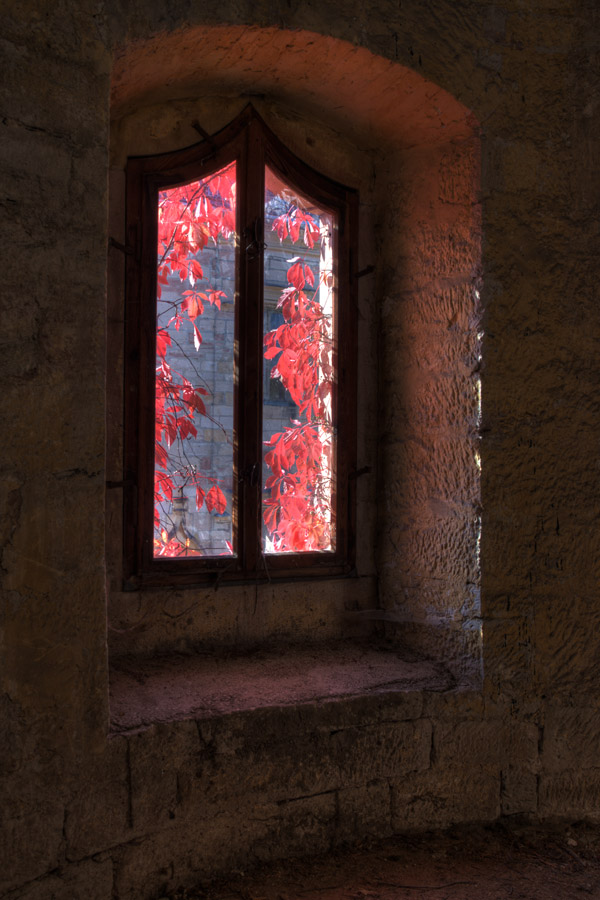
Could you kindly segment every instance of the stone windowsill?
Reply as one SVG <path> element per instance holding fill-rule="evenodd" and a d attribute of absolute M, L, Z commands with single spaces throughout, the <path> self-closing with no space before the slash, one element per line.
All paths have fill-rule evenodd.
<path fill-rule="evenodd" d="M 391 692 L 425 691 L 440 692 L 456 688 L 455 679 L 442 665 L 423 659 L 408 659 L 396 649 L 344 643 L 343 644 L 280 648 L 256 651 L 251 654 L 220 657 L 208 653 L 191 656 L 171 656 L 148 659 L 122 658 L 114 661 L 111 672 L 111 732 L 116 733 L 139 731 L 153 724 L 189 719 L 206 719 L 259 708 L 289 706 Z"/>

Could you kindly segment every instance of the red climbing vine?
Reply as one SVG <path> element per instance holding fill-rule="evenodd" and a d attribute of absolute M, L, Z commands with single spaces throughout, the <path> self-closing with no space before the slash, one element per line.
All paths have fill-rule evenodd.
<path fill-rule="evenodd" d="M 280 242 L 320 252 L 320 264 L 300 254 L 288 260 L 287 281 L 277 304 L 284 322 L 264 336 L 264 358 L 272 363 L 270 378 L 279 379 L 297 409 L 286 427 L 270 436 L 264 443 L 263 540 L 267 553 L 332 550 L 335 542 L 332 508 L 332 475 L 335 455 L 332 409 L 335 364 L 334 360 L 331 246 L 331 217 L 304 209 L 300 199 L 286 194 L 284 212 L 274 218 L 272 229 Z M 154 555 L 159 557 L 202 556 L 205 550 L 184 521 L 188 492 L 193 491 L 197 511 L 203 508 L 219 516 L 231 511 L 226 489 L 214 472 L 210 475 L 188 452 L 203 419 L 220 429 L 228 442 L 234 439 L 210 412 L 210 387 L 178 370 L 173 351 L 180 330 L 189 328 L 196 353 L 202 353 L 202 317 L 209 306 L 219 311 L 227 293 L 213 286 L 204 270 L 202 254 L 206 247 L 235 240 L 236 169 L 233 163 L 208 178 L 160 192 L 158 206 L 157 318 L 156 341 L 154 512 Z M 228 541 L 225 553 L 233 553 L 232 543 Z"/>
<path fill-rule="evenodd" d="M 209 304 L 220 310 L 224 291 L 199 284 L 205 281 L 202 266 L 198 258 L 208 244 L 230 239 L 235 231 L 235 163 L 211 177 L 161 192 L 158 201 L 158 227 L 156 369 L 155 392 L 154 546 L 155 556 L 202 555 L 202 548 L 186 529 L 183 510 L 185 488 L 194 487 L 196 509 L 205 506 L 210 512 L 225 513 L 228 501 L 220 485 L 190 460 L 183 444 L 198 435 L 197 420 L 208 416 L 205 400 L 211 392 L 205 387 L 192 383 L 186 376 L 175 369 L 170 357 L 173 340 L 169 331 L 171 325 L 177 333 L 186 324 L 192 331 L 195 350 L 200 351 L 202 336 L 197 320 Z M 181 287 L 175 300 L 162 301 L 163 288 L 172 287 L 177 278 Z"/>

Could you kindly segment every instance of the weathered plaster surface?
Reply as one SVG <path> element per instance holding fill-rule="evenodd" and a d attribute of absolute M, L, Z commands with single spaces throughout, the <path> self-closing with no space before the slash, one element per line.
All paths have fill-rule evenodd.
<path fill-rule="evenodd" d="M 1 416 L 5 426 L 1 463 L 0 752 L 2 831 L 0 896 L 30 900 L 156 896 L 159 889 L 272 855 L 315 852 L 364 835 L 514 815 L 599 819 L 597 760 L 600 633 L 598 516 L 599 370 L 598 359 L 599 23 L 596 5 L 582 0 L 337 3 L 133 0 L 106 3 L 9 1 L 3 11 L 1 106 L 3 291 Z M 377 271 L 361 302 L 379 324 L 378 343 L 365 357 L 379 366 L 377 427 L 362 449 L 376 460 L 376 484 L 360 484 L 372 536 L 364 550 L 371 592 L 377 575 L 388 637 L 443 656 L 460 677 L 482 655 L 485 678 L 482 690 L 408 693 L 240 713 L 220 719 L 155 725 L 136 735 L 108 737 L 104 481 L 117 477 L 107 470 L 105 410 L 114 410 L 118 387 L 107 375 L 106 347 L 120 327 L 106 318 L 107 280 L 118 292 L 119 275 L 107 268 L 110 74 L 114 67 L 114 112 L 119 122 L 152 104 L 194 100 L 202 83 L 212 96 L 259 92 L 268 108 L 290 109 L 296 152 L 310 153 L 311 127 L 332 129 L 372 163 L 372 214 Z M 481 584 L 473 556 L 473 514 L 481 508 Z M 482 439 L 476 440 L 473 383 L 482 374 Z M 328 596 L 320 589 L 315 613 L 307 612 L 299 632 L 310 632 Z M 112 610 L 116 627 L 135 625 L 138 609 Z M 161 601 L 161 610 L 186 610 L 184 596 Z M 471 451 L 475 441 L 482 460 L 480 489 Z M 231 623 L 220 634 L 225 643 L 241 635 Z M 185 644 L 184 616 L 171 637 Z M 159 646 L 158 625 L 141 649 Z M 344 611 L 347 599 L 336 594 L 332 606 Z M 478 236 L 482 263 L 474 269 Z M 360 402 L 372 410 L 369 388 Z"/>

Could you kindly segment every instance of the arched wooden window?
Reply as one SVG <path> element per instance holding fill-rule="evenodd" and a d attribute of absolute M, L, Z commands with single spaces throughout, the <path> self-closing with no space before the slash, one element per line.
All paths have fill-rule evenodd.
<path fill-rule="evenodd" d="M 201 583 L 210 579 L 236 580 L 347 573 L 353 568 L 354 520 L 353 485 L 356 439 L 356 307 L 353 274 L 357 210 L 357 194 L 314 171 L 288 152 L 249 106 L 230 126 L 196 146 L 164 155 L 129 159 L 127 169 L 127 233 L 130 250 L 127 268 L 125 406 L 125 483 L 132 486 L 125 499 L 125 587 L 133 588 L 146 584 Z"/>

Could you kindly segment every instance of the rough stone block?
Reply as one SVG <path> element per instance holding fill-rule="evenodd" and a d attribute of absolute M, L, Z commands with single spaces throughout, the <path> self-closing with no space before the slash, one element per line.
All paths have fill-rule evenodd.
<path fill-rule="evenodd" d="M 511 767 L 501 772 L 501 793 L 500 798 L 502 815 L 523 815 L 536 813 L 538 801 L 538 776 L 530 771 L 523 771 L 517 764 L 516 768 Z"/>
<path fill-rule="evenodd" d="M 338 818 L 336 832 L 336 842 L 350 842 L 366 838 L 381 838 L 392 834 L 391 819 L 391 797 L 390 786 L 387 781 L 376 781 L 363 786 L 342 789 L 338 793 Z"/>
<path fill-rule="evenodd" d="M 531 678 L 533 665 L 533 647 L 530 622 L 528 618 L 520 616 L 508 619 L 483 620 L 483 641 L 486 648 L 486 679 L 499 691 L 510 696 L 520 696 Z"/>
<path fill-rule="evenodd" d="M 590 768 L 598 766 L 600 754 L 599 746 L 600 722 L 600 710 L 596 708 L 564 707 L 550 706 L 545 714 L 541 761 L 542 771 L 546 774 L 552 774 L 575 768 Z"/>
<path fill-rule="evenodd" d="M 5 900 L 81 900 L 107 900 L 112 896 L 113 874 L 113 868 L 112 861 L 108 859 L 101 860 L 90 860 L 60 868 L 49 875 L 34 882 L 14 892 L 4 895 Z"/>
<path fill-rule="evenodd" d="M 493 821 L 499 814 L 500 779 L 475 769 L 442 769 L 437 767 L 427 772 L 392 784 L 392 825 L 395 833 L 414 830 L 448 827 L 452 824 L 486 822 Z"/>
<path fill-rule="evenodd" d="M 541 774 L 539 782 L 539 816 L 543 819 L 586 819 L 595 823 L 600 822 L 600 775 L 597 769 L 590 768 L 567 771 L 551 775 Z"/>
<path fill-rule="evenodd" d="M 429 717 L 437 723 L 445 721 L 452 721 L 470 719 L 483 719 L 485 705 L 482 693 L 478 690 L 467 690 L 463 689 L 438 693 L 430 693 L 426 695 L 422 714 Z"/>
<path fill-rule="evenodd" d="M 480 767 L 488 770 L 497 771 L 511 760 L 518 760 L 521 765 L 535 771 L 537 766 L 538 752 L 538 728 L 534 725 L 515 721 L 508 723 L 499 720 L 481 721 L 474 720 L 451 723 L 440 723 L 435 725 L 434 734 L 434 753 L 436 766 L 457 766 L 462 760 L 472 767 Z"/>
<path fill-rule="evenodd" d="M 142 837 L 119 849 L 115 869 L 115 891 L 120 900 L 153 900 L 161 892 L 165 893 L 181 886 L 190 886 L 258 861 L 323 852 L 330 846 L 334 833 L 336 809 L 335 794 L 329 793 L 282 803 L 239 803 L 226 811 L 221 810 L 207 817 L 198 816 L 185 825 L 177 824 L 158 833 Z"/>
<path fill-rule="evenodd" d="M 319 758 L 312 736 L 285 737 L 270 745 L 264 743 L 248 746 L 237 755 L 225 756 L 215 756 L 207 765 L 201 781 L 195 787 L 210 805 L 222 806 L 230 804 L 235 797 L 257 795 L 279 800 L 336 788 L 339 782 L 337 770 L 328 761 Z"/>
<path fill-rule="evenodd" d="M 270 799 L 281 800 L 335 789 L 339 783 L 339 771 L 333 759 L 323 754 L 320 742 L 314 732 L 304 728 L 296 710 L 276 708 L 200 723 L 200 734 L 204 743 L 202 752 L 203 766 L 201 778 L 193 787 L 207 803 L 218 806 L 227 805 L 237 798 L 253 794 Z"/>
<path fill-rule="evenodd" d="M 329 732 L 349 727 L 396 723 L 409 720 L 416 720 L 422 717 L 427 692 L 422 690 L 386 690 L 384 685 L 377 693 L 353 697 L 329 704 L 320 704 L 306 705 L 297 711 L 305 729 Z"/>
<path fill-rule="evenodd" d="M 199 729 L 203 744 L 201 776 L 190 787 L 199 794 L 199 802 L 218 804 L 230 802 L 232 798 L 249 794 L 281 800 L 334 790 L 342 786 L 366 782 L 426 768 L 429 763 L 432 725 L 427 721 L 403 721 L 401 717 L 422 707 L 422 694 L 416 693 L 416 702 L 410 702 L 410 691 L 406 703 L 392 695 L 366 697 L 328 704 L 306 704 L 298 708 L 274 708 L 202 722 Z M 392 721 L 396 715 L 401 721 Z"/>
<path fill-rule="evenodd" d="M 335 760 L 340 772 L 340 783 L 344 785 L 362 783 L 368 780 L 384 778 L 396 778 L 405 773 L 425 770 L 429 766 L 431 742 L 431 723 L 425 719 L 413 723 L 409 722 L 386 724 L 368 728 L 350 728 L 333 734 L 323 750 Z"/>
<path fill-rule="evenodd" d="M 35 809 L 28 809 L 26 813 L 19 814 L 19 802 L 9 802 L 4 796 L 0 816 L 0 829 L 2 836 L 0 843 L 0 896 L 4 896 L 2 891 L 41 876 L 57 867 L 59 863 L 63 842 L 63 832 L 64 810 L 60 804 L 54 805 L 40 798 Z"/>
<path fill-rule="evenodd" d="M 108 740 L 105 753 L 98 759 L 91 759 L 86 766 L 86 777 L 66 811 L 65 832 L 67 843 L 67 858 L 73 860 L 86 857 L 130 839 L 131 824 L 128 820 L 129 806 L 129 780 L 127 754 L 127 740 L 121 737 Z"/>
<path fill-rule="evenodd" d="M 191 720 L 163 725 L 156 725 L 143 732 L 129 737 L 129 762 L 130 768 L 132 825 L 136 832 L 149 832 L 173 823 L 176 817 L 183 814 L 191 798 L 191 791 L 182 795 L 181 784 L 185 776 L 191 784 L 200 764 L 200 745 L 196 723 Z"/>
<path fill-rule="evenodd" d="M 254 809 L 252 815 L 255 821 L 264 822 L 267 834 L 258 836 L 251 844 L 251 855 L 262 861 L 321 853 L 329 849 L 333 840 L 337 818 L 337 808 L 335 792 L 326 792 L 321 794 L 296 799 Z M 269 818 L 263 819 L 266 814 Z"/>

